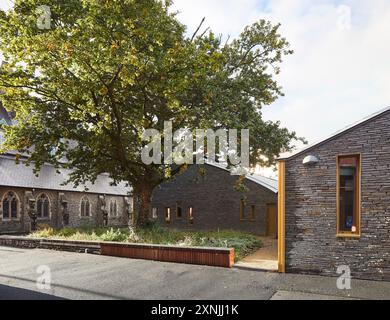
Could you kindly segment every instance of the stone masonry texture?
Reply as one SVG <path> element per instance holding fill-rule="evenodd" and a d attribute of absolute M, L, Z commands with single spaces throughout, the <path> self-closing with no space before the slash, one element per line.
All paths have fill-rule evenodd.
<path fill-rule="evenodd" d="M 337 136 L 313 148 L 286 160 L 286 272 L 293 272 L 337 276 L 336 270 L 338 266 L 346 265 L 351 267 L 352 277 L 364 279 L 381 280 L 390 280 L 390 112 L 386 112 Z M 337 179 L 336 175 L 337 155 L 361 154 L 361 238 L 336 238 L 336 185 Z M 319 158 L 319 163 L 311 166 L 303 166 L 302 161 L 307 155 L 313 155 Z"/>
<path fill-rule="evenodd" d="M 27 200 L 25 192 L 32 192 L 32 195 L 36 200 L 42 193 L 48 196 L 50 203 L 50 217 L 46 219 L 38 219 L 38 226 L 49 226 L 55 228 L 59 228 L 63 227 L 63 223 L 60 207 L 60 198 L 63 194 L 68 202 L 69 223 L 68 227 L 95 226 L 101 226 L 103 222 L 102 212 L 99 205 L 99 196 L 104 196 L 98 194 L 75 192 L 65 192 L 52 190 L 30 189 L 11 187 L 6 187 L 0 186 L 0 234 L 9 233 L 25 233 L 30 231 L 31 227 L 31 222 L 27 212 Z M 109 216 L 108 221 L 108 226 L 120 226 L 127 225 L 128 221 L 128 217 L 125 200 L 124 196 L 117 196 L 105 195 L 106 205 L 109 211 L 110 200 L 116 200 L 117 206 L 117 216 Z M 17 220 L 3 220 L 2 213 L 2 198 L 10 191 L 14 192 L 18 197 L 19 215 Z M 91 207 L 91 215 L 88 217 L 81 217 L 81 198 L 88 197 Z"/>

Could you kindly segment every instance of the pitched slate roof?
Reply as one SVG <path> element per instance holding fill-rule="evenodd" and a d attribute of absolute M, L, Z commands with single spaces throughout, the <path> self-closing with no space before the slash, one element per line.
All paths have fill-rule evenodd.
<path fill-rule="evenodd" d="M 275 193 L 279 192 L 278 191 L 278 181 L 270 178 L 265 177 L 259 174 L 247 174 L 245 178 L 256 183 L 262 186 Z M 231 172 L 230 171 L 225 164 L 218 163 L 211 161 L 207 161 L 206 164 L 212 166 Z"/>
<path fill-rule="evenodd" d="M 325 143 L 334 139 L 350 131 L 375 119 L 389 112 L 390 112 L 390 107 L 387 107 L 364 118 L 363 119 L 336 132 L 330 136 L 317 142 L 307 146 L 304 148 L 297 150 L 296 151 L 284 154 L 279 157 L 278 160 L 286 160 L 292 158 L 321 145 L 325 144 Z"/>
<path fill-rule="evenodd" d="M 60 174 L 57 173 L 54 166 L 47 164 L 43 165 L 37 178 L 33 172 L 32 167 L 27 167 L 21 159 L 20 164 L 16 164 L 14 157 L 5 155 L 0 155 L 0 186 L 45 189 L 63 191 L 67 191 L 84 192 L 101 194 L 127 196 L 133 190 L 123 182 L 115 186 L 110 185 L 112 182 L 108 174 L 100 174 L 94 184 L 88 183 L 84 186 L 80 186 L 75 189 L 72 184 L 62 185 L 68 178 L 72 170 L 64 169 L 60 169 Z"/>

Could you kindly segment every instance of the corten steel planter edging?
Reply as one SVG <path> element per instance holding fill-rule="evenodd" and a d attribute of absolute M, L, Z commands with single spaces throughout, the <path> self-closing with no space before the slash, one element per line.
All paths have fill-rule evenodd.
<path fill-rule="evenodd" d="M 110 242 L 101 242 L 101 254 L 103 255 L 139 259 L 159 261 L 201 265 L 224 267 L 231 268 L 234 263 L 234 248 L 220 248 L 198 247 L 187 247 L 163 245 L 122 243 Z"/>
<path fill-rule="evenodd" d="M 0 236 L 0 246 L 5 246 L 32 249 L 36 248 L 63 251 L 91 253 L 117 257 L 158 261 L 222 267 L 231 268 L 234 264 L 234 248 L 196 247 L 189 247 L 162 245 L 125 243 L 112 242 L 84 241 L 56 239 L 33 238 L 18 236 Z"/>

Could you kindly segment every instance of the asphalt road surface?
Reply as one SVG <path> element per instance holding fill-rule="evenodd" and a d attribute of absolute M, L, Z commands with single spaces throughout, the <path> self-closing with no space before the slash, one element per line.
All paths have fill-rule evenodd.
<path fill-rule="evenodd" d="M 174 299 L 197 300 L 220 299 L 224 300 L 239 299 L 261 300 L 302 299 L 390 299 L 390 283 L 353 280 L 351 290 L 337 290 L 335 278 L 271 273 L 236 268 L 230 269 L 139 260 L 35 249 L 30 250 L 5 247 L 0 247 L 0 299 L 136 299 Z M 48 283 L 46 279 L 50 279 L 50 288 Z"/>

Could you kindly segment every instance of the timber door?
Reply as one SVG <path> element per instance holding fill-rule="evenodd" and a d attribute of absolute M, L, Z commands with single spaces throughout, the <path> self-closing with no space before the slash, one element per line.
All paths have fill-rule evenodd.
<path fill-rule="evenodd" d="M 276 204 L 267 204 L 267 236 L 277 238 L 278 230 L 278 224 L 277 209 Z"/>

